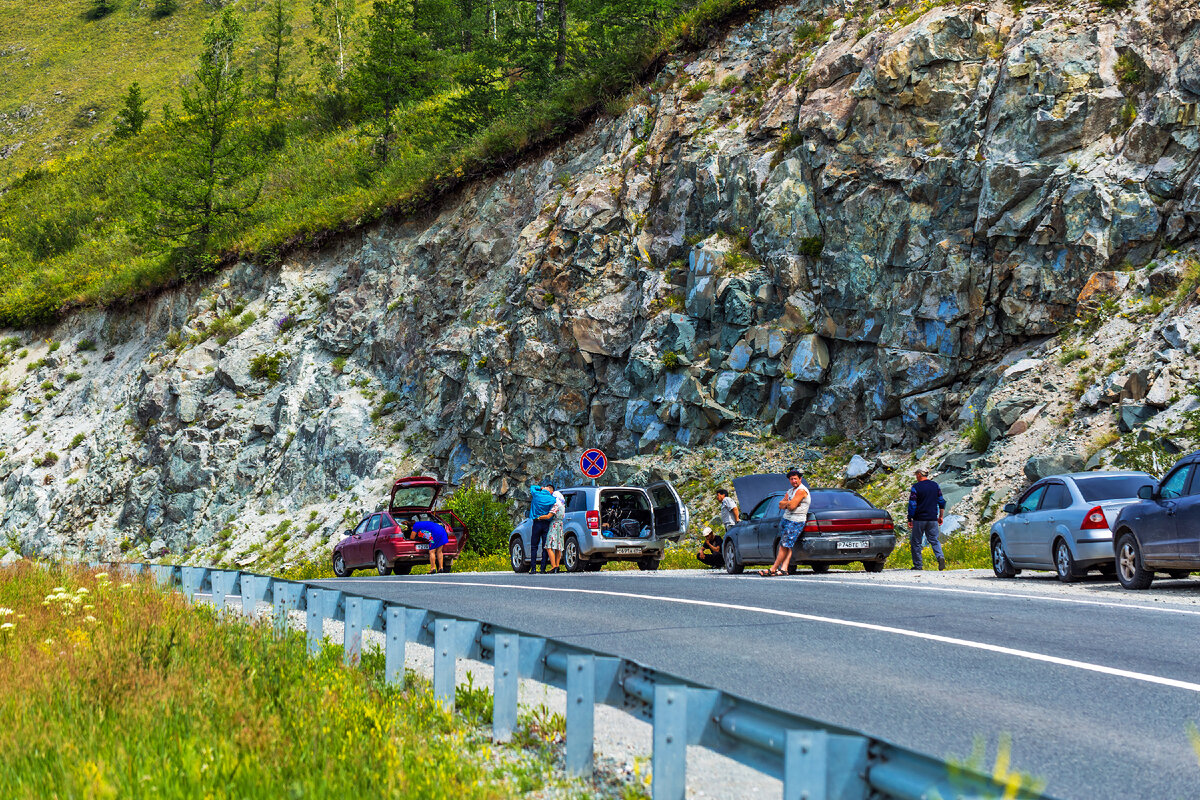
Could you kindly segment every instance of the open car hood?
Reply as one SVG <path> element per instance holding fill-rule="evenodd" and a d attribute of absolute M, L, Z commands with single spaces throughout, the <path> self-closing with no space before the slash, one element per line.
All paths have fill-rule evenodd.
<path fill-rule="evenodd" d="M 790 490 L 791 486 L 789 479 L 783 473 L 770 473 L 744 476 L 733 479 L 733 486 L 740 512 L 745 515 L 753 511 L 762 500 L 770 495 Z M 808 487 L 807 482 L 802 479 L 802 486 Z"/>
<path fill-rule="evenodd" d="M 412 512 L 429 511 L 433 509 L 444 483 L 432 477 L 413 476 L 398 479 L 392 487 L 389 505 L 389 512 Z"/>

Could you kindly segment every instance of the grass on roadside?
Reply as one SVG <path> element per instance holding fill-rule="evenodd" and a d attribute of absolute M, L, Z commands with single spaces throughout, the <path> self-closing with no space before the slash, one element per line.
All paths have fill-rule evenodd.
<path fill-rule="evenodd" d="M 543 780 L 538 771 L 501 769 L 477 754 L 489 748 L 472 747 L 471 730 L 437 704 L 422 681 L 410 679 L 403 688 L 384 683 L 382 655 L 367 654 L 361 669 L 342 667 L 340 647 L 327 646 L 316 659 L 308 657 L 302 633 L 276 638 L 268 626 L 229 624 L 208 608 L 188 606 L 180 595 L 162 593 L 147 580 L 123 582 L 81 570 L 43 570 L 27 565 L 0 571 L 0 704 L 6 724 L 0 732 L 0 796 L 13 798 L 72 797 L 190 798 L 381 796 L 423 798 L 503 798 L 536 789 Z"/>

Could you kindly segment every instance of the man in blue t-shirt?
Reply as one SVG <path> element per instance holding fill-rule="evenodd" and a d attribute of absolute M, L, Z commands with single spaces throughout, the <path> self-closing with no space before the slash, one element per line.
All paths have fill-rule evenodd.
<path fill-rule="evenodd" d="M 945 560 L 938 537 L 940 524 L 944 521 L 945 500 L 937 483 L 930 479 L 927 470 L 919 467 L 916 471 L 916 482 L 910 490 L 907 518 L 910 529 L 910 545 L 914 570 L 923 570 L 922 557 L 923 542 L 927 540 L 938 562 L 939 570 L 945 570 Z"/>
<path fill-rule="evenodd" d="M 409 539 L 418 539 L 429 542 L 430 574 L 444 573 L 443 548 L 448 542 L 449 532 L 444 525 L 435 521 L 423 520 L 409 523 Z"/>

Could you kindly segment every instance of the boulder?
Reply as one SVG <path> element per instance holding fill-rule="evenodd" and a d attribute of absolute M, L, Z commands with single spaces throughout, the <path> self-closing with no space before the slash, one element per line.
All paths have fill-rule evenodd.
<path fill-rule="evenodd" d="M 1123 433 L 1128 433 L 1142 426 L 1158 413 L 1158 409 L 1145 403 L 1129 402 L 1122 402 L 1118 411 L 1118 429 Z"/>
<path fill-rule="evenodd" d="M 1021 377 L 1031 372 L 1041 366 L 1042 362 L 1040 359 L 1025 358 L 1018 361 L 1006 369 L 1002 374 L 1002 379 L 1008 381 Z"/>
<path fill-rule="evenodd" d="M 10 550 L 0 557 L 0 567 L 8 567 L 22 560 L 22 556 L 19 552 Z"/>
<path fill-rule="evenodd" d="M 1032 482 L 1051 475 L 1081 471 L 1085 464 L 1084 456 L 1073 450 L 1061 449 L 1047 453 L 1035 455 L 1026 462 L 1023 471 L 1027 479 Z"/>
<path fill-rule="evenodd" d="M 985 422 L 990 439 L 997 439 L 1002 438 L 1017 420 L 1027 411 L 1036 405 L 1036 399 L 1024 396 L 1017 396 L 997 401 L 986 413 Z"/>
<path fill-rule="evenodd" d="M 1160 332 L 1161 336 L 1165 339 L 1172 348 L 1179 349 L 1186 348 L 1190 340 L 1192 333 L 1190 327 L 1184 321 L 1176 319 L 1163 326 Z"/>
<path fill-rule="evenodd" d="M 861 456 L 856 454 L 850 460 L 844 469 L 844 477 L 849 480 L 853 480 L 860 479 L 870 474 L 874 469 L 874 464 Z"/>
<path fill-rule="evenodd" d="M 1025 412 L 1010 426 L 1005 435 L 1010 437 L 1018 435 L 1027 431 L 1037 417 L 1045 408 L 1045 404 L 1040 404 L 1032 408 Z"/>
<path fill-rule="evenodd" d="M 823 339 L 815 334 L 811 334 L 801 337 L 795 346 L 788 361 L 788 371 L 794 380 L 809 382 L 820 382 L 828 370 L 830 359 L 828 348 Z"/>
<path fill-rule="evenodd" d="M 1146 403 L 1157 408 L 1165 408 L 1169 405 L 1173 392 L 1171 371 L 1164 368 L 1152 383 L 1145 397 Z"/>

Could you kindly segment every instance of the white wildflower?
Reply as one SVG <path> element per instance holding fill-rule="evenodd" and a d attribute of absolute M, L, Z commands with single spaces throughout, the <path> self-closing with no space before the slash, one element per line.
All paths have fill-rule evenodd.
<path fill-rule="evenodd" d="M 15 624 L 11 622 L 7 622 L 0 624 L 0 632 L 6 632 L 11 630 L 15 628 Z"/>
<path fill-rule="evenodd" d="M 131 589 L 132 587 L 132 583 L 127 582 L 122 584 L 121 584 L 120 588 L 125 589 Z"/>
<path fill-rule="evenodd" d="M 0 617 L 6 617 L 11 615 L 15 612 L 11 609 L 6 607 L 0 607 Z"/>
<path fill-rule="evenodd" d="M 87 615 L 83 621 L 87 623 L 95 623 L 99 620 L 91 615 Z"/>

